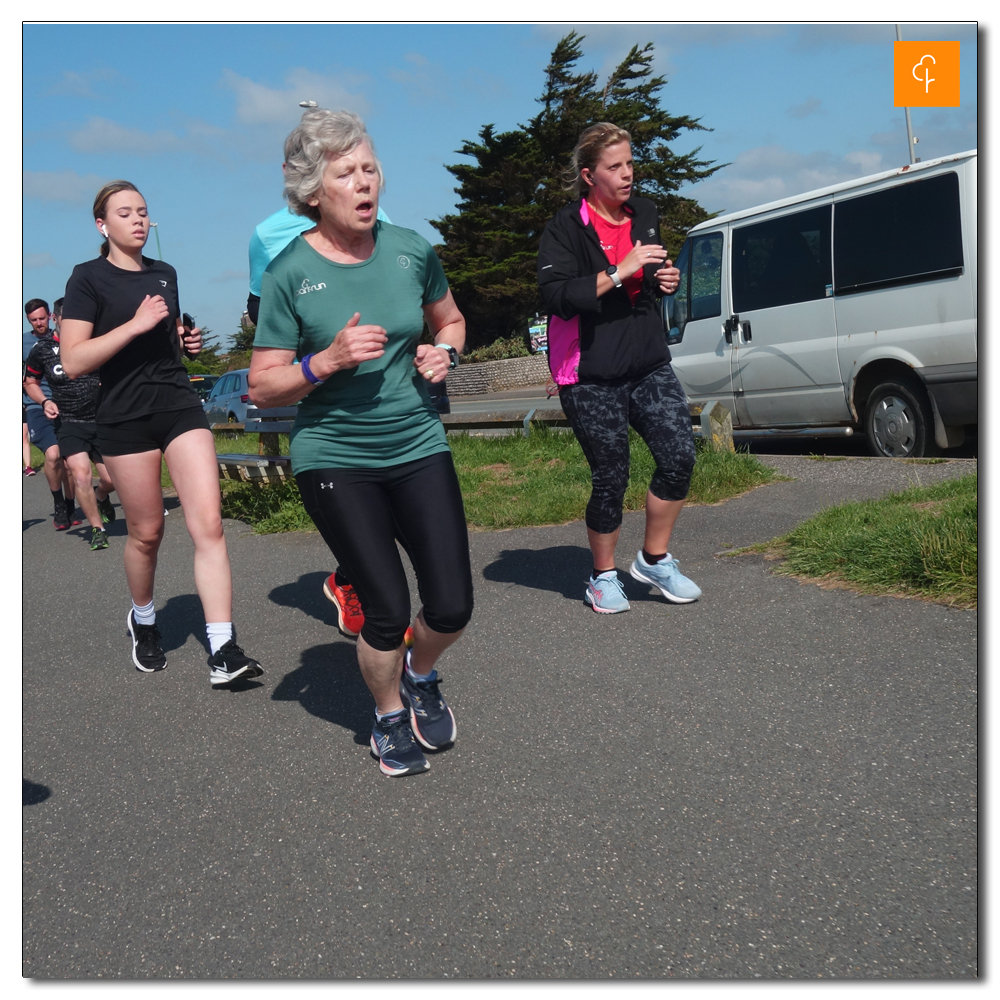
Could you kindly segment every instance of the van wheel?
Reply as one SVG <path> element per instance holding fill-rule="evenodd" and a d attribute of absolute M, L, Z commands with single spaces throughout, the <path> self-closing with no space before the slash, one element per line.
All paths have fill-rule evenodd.
<path fill-rule="evenodd" d="M 878 385 L 869 396 L 865 412 L 865 431 L 870 449 L 876 457 L 913 458 L 934 455 L 937 450 L 933 434 L 933 418 L 922 388 L 903 382 L 887 382 Z"/>
<path fill-rule="evenodd" d="M 228 415 L 227 420 L 230 423 L 234 423 L 238 422 L 237 418 L 235 413 L 230 412 Z"/>

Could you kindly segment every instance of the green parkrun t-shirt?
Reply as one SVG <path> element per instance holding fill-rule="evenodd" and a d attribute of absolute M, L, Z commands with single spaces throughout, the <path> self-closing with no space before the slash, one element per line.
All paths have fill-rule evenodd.
<path fill-rule="evenodd" d="M 423 307 L 442 298 L 449 288 L 440 262 L 430 244 L 416 232 L 378 221 L 374 230 L 375 248 L 369 259 L 357 264 L 339 264 L 320 255 L 300 234 L 269 264 L 262 279 L 260 311 L 254 346 L 295 350 L 297 358 L 326 349 L 355 312 L 360 312 L 359 323 L 383 326 L 388 338 L 381 357 L 335 373 L 300 402 L 290 444 L 293 472 L 330 468 L 384 468 L 449 450 L 445 432 L 422 377 L 412 363 L 424 324 Z"/>

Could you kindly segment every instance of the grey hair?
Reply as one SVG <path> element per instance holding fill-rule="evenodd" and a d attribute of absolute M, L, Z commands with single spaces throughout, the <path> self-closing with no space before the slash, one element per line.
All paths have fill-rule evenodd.
<path fill-rule="evenodd" d="M 319 209 L 307 203 L 322 186 L 323 175 L 328 160 L 347 154 L 362 142 L 367 142 L 374 155 L 380 193 L 384 187 L 384 177 L 381 164 L 375 152 L 374 144 L 361 118 L 352 112 L 312 108 L 303 113 L 300 123 L 286 138 L 284 146 L 285 197 L 292 212 L 319 222 L 320 216 Z"/>

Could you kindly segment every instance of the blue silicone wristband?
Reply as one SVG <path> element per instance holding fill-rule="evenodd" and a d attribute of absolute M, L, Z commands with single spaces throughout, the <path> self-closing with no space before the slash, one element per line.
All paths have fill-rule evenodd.
<path fill-rule="evenodd" d="M 322 384 L 326 381 L 315 376 L 311 369 L 309 362 L 314 357 L 314 353 L 310 353 L 303 357 L 300 362 L 300 366 L 303 373 L 309 382 L 315 385 Z"/>

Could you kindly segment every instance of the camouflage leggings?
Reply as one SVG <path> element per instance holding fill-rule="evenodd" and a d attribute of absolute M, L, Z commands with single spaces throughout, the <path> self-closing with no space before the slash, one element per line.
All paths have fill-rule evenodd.
<path fill-rule="evenodd" d="M 654 496 L 667 502 L 686 499 L 695 460 L 695 451 L 689 407 L 682 389 L 669 363 L 640 379 L 620 379 L 608 384 L 577 384 L 560 388 L 560 401 L 591 468 L 592 492 L 586 511 L 586 524 L 591 530 L 604 534 L 614 532 L 621 525 L 623 500 L 628 484 L 630 460 L 627 427 L 632 426 L 647 444 L 657 464 L 649 488 Z"/>

